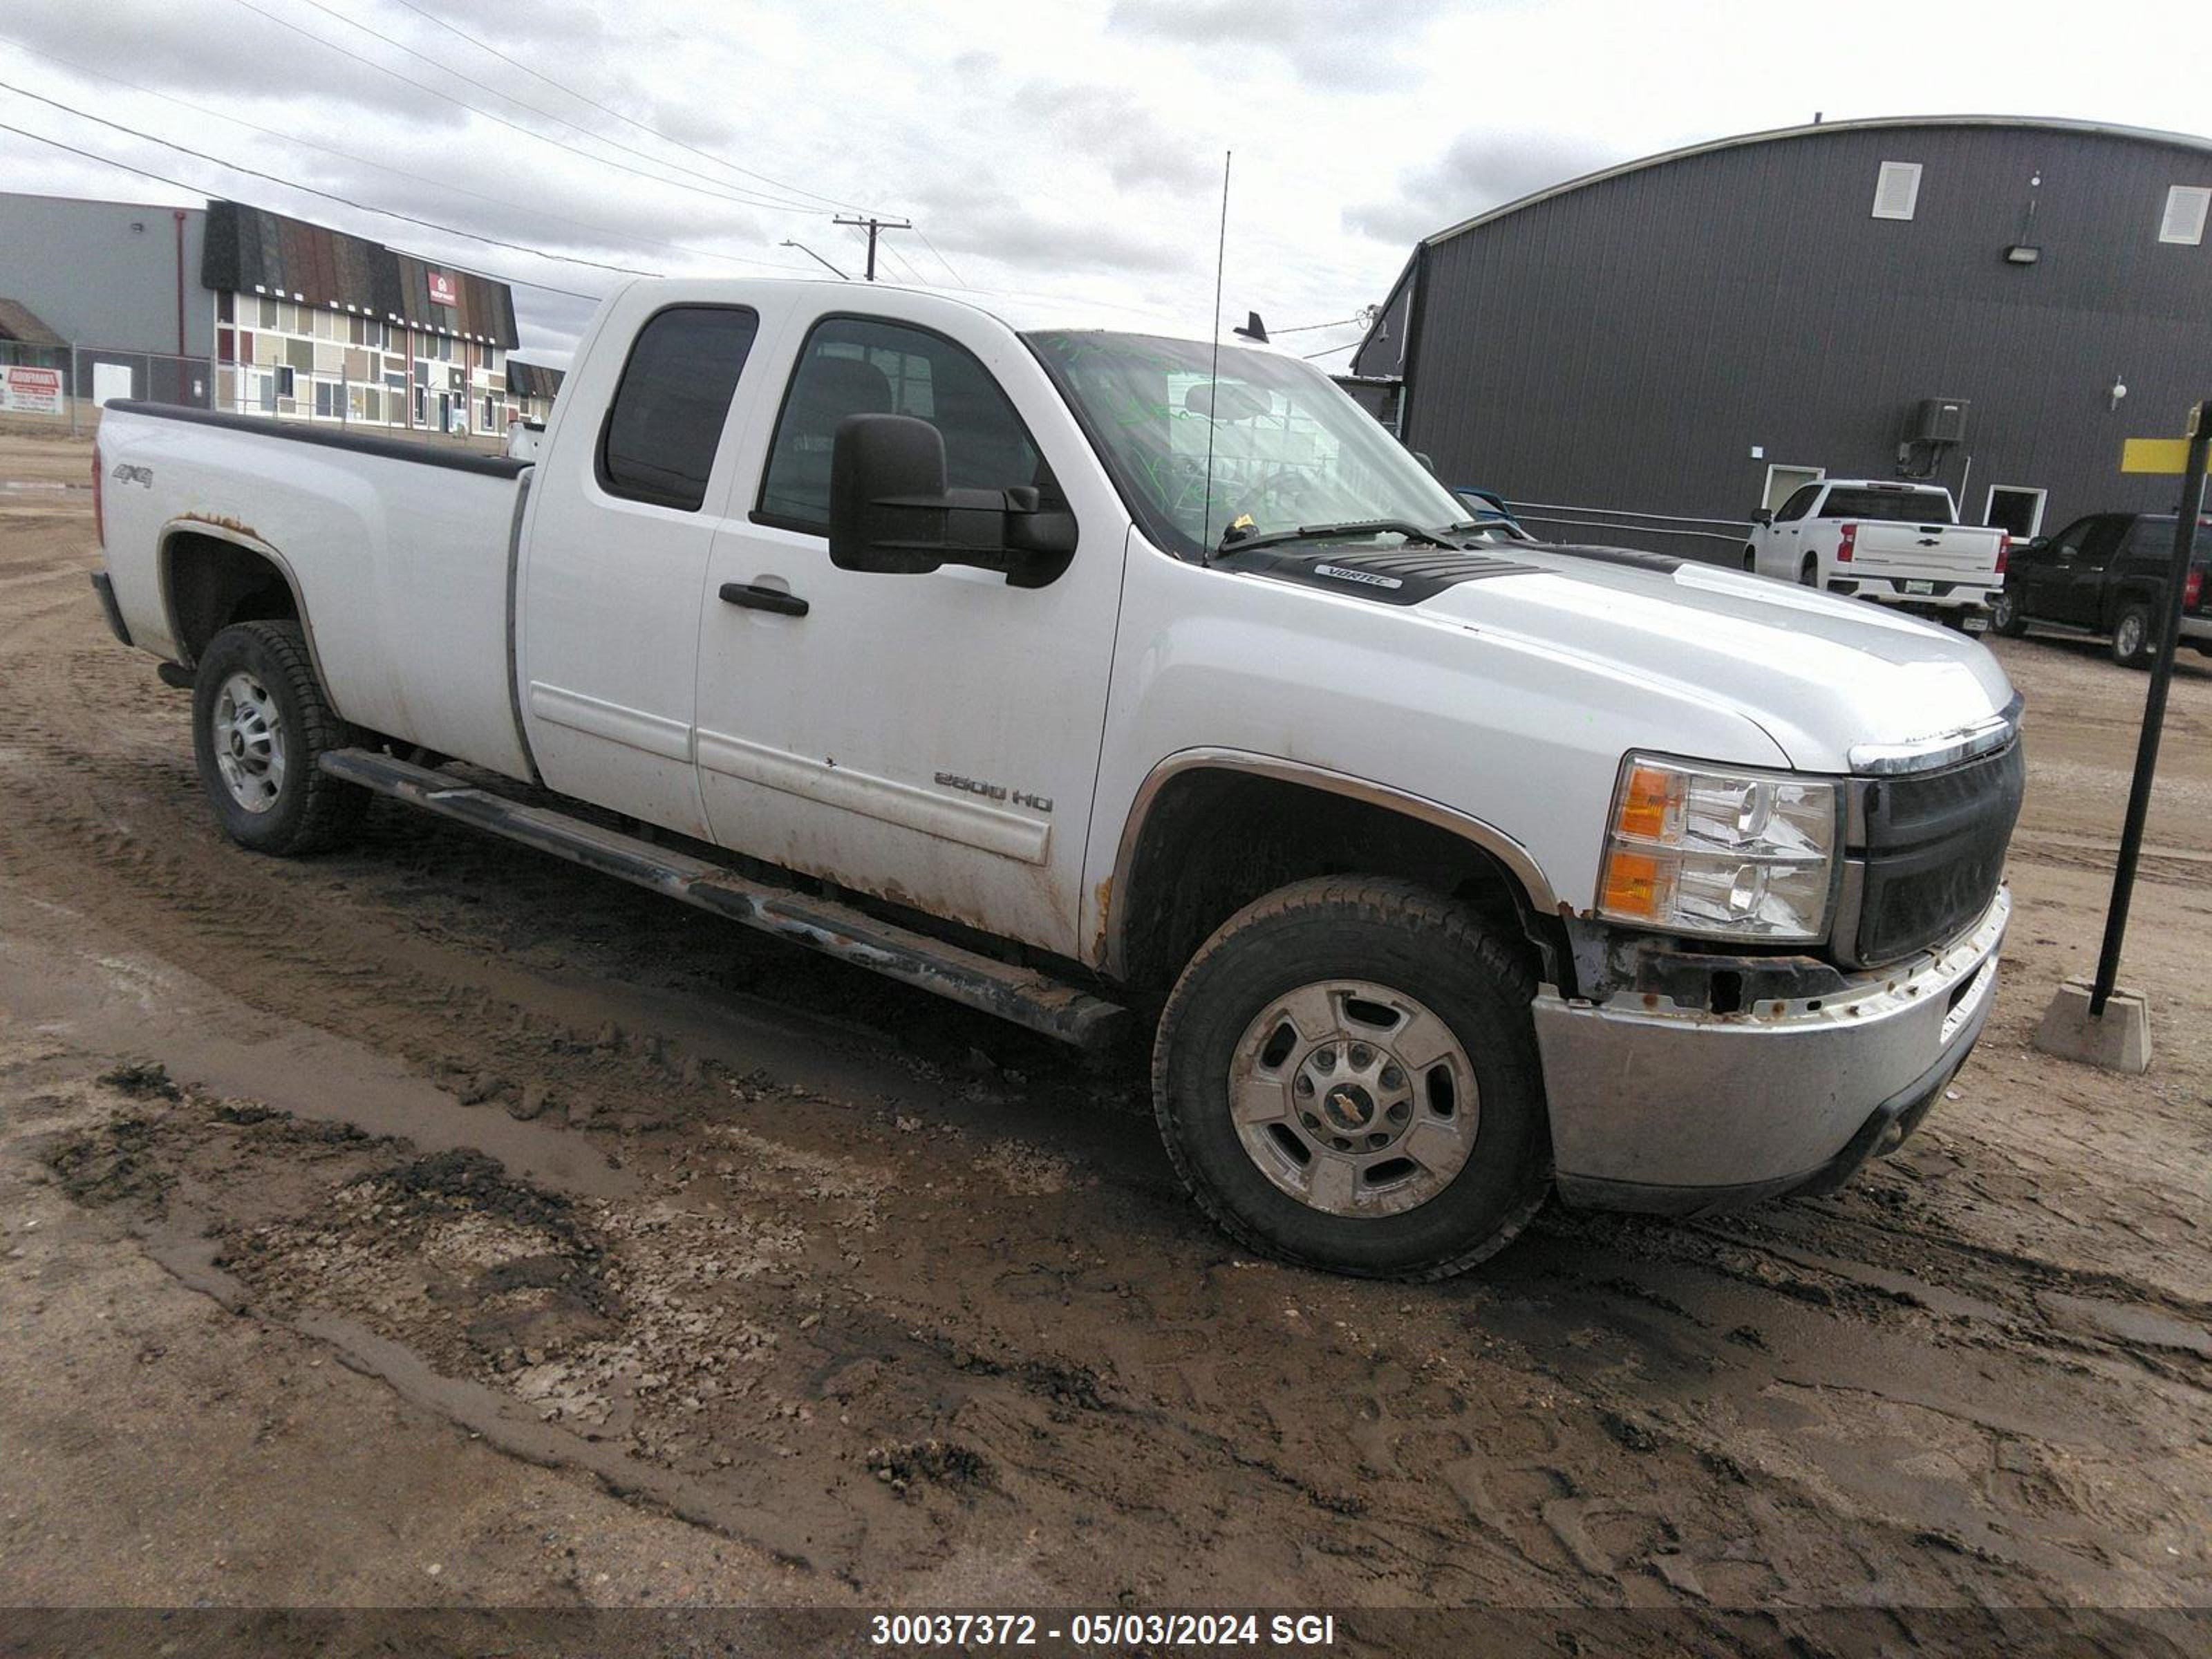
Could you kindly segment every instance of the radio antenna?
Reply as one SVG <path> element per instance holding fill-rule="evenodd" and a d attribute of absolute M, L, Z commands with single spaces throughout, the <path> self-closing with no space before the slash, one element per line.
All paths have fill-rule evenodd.
<path fill-rule="evenodd" d="M 1212 319 L 1212 349 L 1206 407 L 1208 427 L 1205 483 L 1200 538 L 1201 564 L 1210 566 L 1213 548 L 1210 533 L 1212 484 L 1213 481 L 1214 447 L 1217 427 L 1216 405 L 1218 389 L 1220 322 L 1231 170 L 1234 150 L 1224 151 L 1224 179 L 1217 258 L 1217 277 Z"/>

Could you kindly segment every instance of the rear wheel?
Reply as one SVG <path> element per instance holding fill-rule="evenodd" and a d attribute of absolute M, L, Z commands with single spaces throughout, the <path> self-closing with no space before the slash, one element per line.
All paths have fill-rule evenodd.
<path fill-rule="evenodd" d="M 1802 584 L 1808 587 L 1818 587 L 1817 557 L 1809 554 L 1802 562 L 1799 579 Z"/>
<path fill-rule="evenodd" d="M 2154 651 L 2151 638 L 2151 610 L 2147 605 L 2133 601 L 2122 608 L 2114 623 L 2111 650 L 2112 659 L 2121 666 L 2141 667 L 2148 665 Z"/>
<path fill-rule="evenodd" d="M 234 625 L 217 635 L 201 658 L 194 680 L 194 738 L 198 774 L 219 821 L 231 838 L 254 850 L 285 856 L 327 850 L 351 838 L 365 815 L 369 792 L 326 775 L 318 767 L 322 754 L 345 745 L 350 734 L 331 708 L 315 676 L 299 623 L 258 620 Z"/>
<path fill-rule="evenodd" d="M 2026 632 L 2027 620 L 2021 612 L 2017 596 L 2008 589 L 2001 590 L 1991 609 L 1990 626 L 1992 631 L 2007 637 L 2019 637 Z"/>
<path fill-rule="evenodd" d="M 1549 1136 L 1529 1007 L 1534 981 L 1512 954 L 1464 907 L 1408 883 L 1379 878 L 1322 878 L 1287 887 L 1246 908 L 1212 936 L 1182 975 L 1162 1018 L 1154 1054 L 1155 1111 L 1176 1168 L 1201 1208 L 1247 1247 L 1299 1263 L 1366 1276 L 1433 1279 L 1466 1269 L 1505 1246 L 1540 1206 L 1549 1188 Z"/>

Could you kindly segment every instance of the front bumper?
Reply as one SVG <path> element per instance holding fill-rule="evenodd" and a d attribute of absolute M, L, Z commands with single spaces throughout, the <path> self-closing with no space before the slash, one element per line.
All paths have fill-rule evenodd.
<path fill-rule="evenodd" d="M 1978 1038 L 1994 1000 L 1998 955 L 2012 907 L 2002 888 L 1979 921 L 1953 944 L 1902 965 L 1853 975 L 1843 989 L 1793 1001 L 1759 1000 L 1749 1012 L 1719 1016 L 1653 994 L 1622 995 L 1602 1006 L 1567 1000 L 1546 986 L 1533 1006 L 1549 1104 L 1558 1188 L 1570 1203 L 1682 1214 L 1798 1191 L 1832 1190 L 1868 1158 L 1893 1149 L 1940 1095 Z"/>

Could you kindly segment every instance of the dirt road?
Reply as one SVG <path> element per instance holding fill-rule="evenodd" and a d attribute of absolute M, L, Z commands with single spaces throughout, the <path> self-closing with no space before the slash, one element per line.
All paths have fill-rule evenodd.
<path fill-rule="evenodd" d="M 1683 1607 L 2202 1606 L 2212 1601 L 2212 675 L 2190 658 L 2176 696 L 2127 977 L 2150 994 L 2160 1052 L 2150 1078 L 2130 1081 L 2045 1060 L 2027 1042 L 2053 986 L 2091 964 L 2143 681 L 2075 644 L 2001 647 L 2029 702 L 2033 785 L 2012 866 L 2020 912 L 1997 1010 L 1978 1054 L 1919 1136 L 1837 1196 L 1681 1224 L 1553 1212 L 1477 1277 L 1421 1289 L 1342 1281 L 1238 1258 L 1181 1198 L 1130 1076 L 1092 1077 L 1042 1041 L 557 863 L 391 809 L 353 853 L 300 864 L 255 859 L 221 840 L 196 793 L 183 697 L 106 635 L 84 580 L 95 556 L 85 491 L 0 491 L 0 1602 L 162 1603 Z M 0 481 L 81 480 L 82 447 L 0 439 Z"/>

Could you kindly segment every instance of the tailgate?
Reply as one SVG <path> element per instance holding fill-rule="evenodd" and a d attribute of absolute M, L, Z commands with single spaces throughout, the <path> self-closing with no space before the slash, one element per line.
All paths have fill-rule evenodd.
<path fill-rule="evenodd" d="M 2002 532 L 1988 528 L 1855 520 L 1855 543 L 1850 563 L 1856 574 L 1895 579 L 1923 579 L 1948 582 L 1994 581 Z"/>

